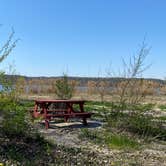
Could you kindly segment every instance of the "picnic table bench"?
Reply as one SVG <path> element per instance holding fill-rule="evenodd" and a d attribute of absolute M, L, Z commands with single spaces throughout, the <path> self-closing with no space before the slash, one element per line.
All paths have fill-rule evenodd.
<path fill-rule="evenodd" d="M 33 117 L 36 118 L 40 117 L 44 118 L 45 122 L 45 126 L 47 130 L 49 127 L 49 121 L 53 119 L 54 118 L 64 118 L 64 121 L 67 122 L 69 118 L 80 118 L 83 120 L 83 124 L 86 125 L 87 125 L 87 118 L 90 118 L 92 114 L 93 113 L 88 112 L 84 112 L 84 106 L 85 100 L 35 100 L 35 105 L 33 113 Z"/>

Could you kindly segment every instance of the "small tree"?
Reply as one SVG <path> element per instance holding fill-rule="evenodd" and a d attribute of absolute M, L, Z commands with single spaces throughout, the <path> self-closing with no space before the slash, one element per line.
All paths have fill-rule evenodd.
<path fill-rule="evenodd" d="M 65 73 L 62 78 L 56 81 L 55 86 L 55 92 L 59 100 L 60 99 L 68 99 L 72 98 L 75 88 L 75 83 L 74 85 L 72 81 L 69 81 L 68 77 Z"/>
<path fill-rule="evenodd" d="M 2 86 L 2 90 L 0 92 L 0 110 L 2 113 L 2 121 L 0 127 L 0 132 L 3 132 L 9 139 L 13 139 L 13 135 L 19 135 L 25 133 L 30 129 L 27 125 L 28 124 L 26 119 L 25 116 L 25 111 L 18 105 L 16 100 L 15 99 L 16 95 L 15 93 L 15 89 L 14 82 L 16 81 L 16 77 L 11 75 L 10 77 L 5 75 L 5 72 L 0 72 L 0 82 Z M 18 40 L 13 40 L 15 33 L 13 29 L 7 40 L 2 46 L 0 49 L 0 63 L 4 61 L 14 48 L 15 47 Z"/>
<path fill-rule="evenodd" d="M 130 57 L 129 63 L 125 63 L 127 62 L 124 60 L 123 61 L 123 69 L 120 73 L 119 75 L 121 79 L 119 83 L 117 84 L 116 89 L 116 94 L 117 94 L 119 99 L 118 100 L 120 108 L 120 110 L 124 110 L 122 109 L 128 104 L 133 105 L 137 104 L 142 101 L 145 97 L 146 96 L 145 91 L 141 90 L 144 88 L 145 90 L 146 88 L 144 83 L 146 82 L 142 79 L 140 79 L 142 75 L 142 73 L 150 66 L 148 66 L 144 64 L 146 56 L 149 54 L 150 48 L 148 48 L 146 44 L 143 42 L 141 47 L 138 51 L 138 54 L 134 55 L 135 56 Z M 111 73 L 108 74 L 111 75 Z M 140 77 L 139 79 L 137 78 Z"/>
<path fill-rule="evenodd" d="M 15 47 L 18 40 L 18 39 L 13 41 L 13 38 L 15 33 L 13 29 L 12 30 L 12 31 L 7 40 L 2 46 L 0 49 L 0 63 L 2 63 L 3 62 L 6 57 L 7 59 L 7 57 L 14 48 Z M 10 94 L 10 91 L 11 93 L 13 87 L 12 85 L 12 81 L 8 81 L 10 80 L 5 77 L 5 72 L 2 72 L 1 70 L 0 75 L 0 82 L 2 86 L 1 95 L 0 97 L 4 96 L 4 94 L 7 95 L 5 94 Z"/>

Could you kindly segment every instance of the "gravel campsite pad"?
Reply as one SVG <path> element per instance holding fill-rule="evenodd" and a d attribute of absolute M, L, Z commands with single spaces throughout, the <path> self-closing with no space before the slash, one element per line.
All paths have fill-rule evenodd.
<path fill-rule="evenodd" d="M 102 126 L 103 124 L 97 121 L 88 121 L 88 126 L 83 126 L 81 122 L 75 121 L 71 122 L 65 123 L 64 122 L 56 123 L 51 123 L 50 128 L 46 130 L 44 127 L 44 124 L 40 123 L 39 129 L 40 133 L 47 139 L 52 142 L 69 148 L 76 148 L 81 149 L 82 152 L 87 152 L 87 154 L 96 154 L 92 157 L 93 159 L 91 160 L 95 160 L 95 163 L 101 163 L 104 165 L 142 165 L 148 165 L 155 166 L 157 165 L 166 166 L 166 144 L 163 142 L 155 142 L 152 144 L 143 146 L 141 149 L 132 151 L 113 149 L 107 147 L 103 145 L 94 144 L 93 142 L 86 140 L 82 140 L 79 136 L 81 132 L 82 129 L 86 128 L 90 130 L 102 130 L 103 128 Z M 81 155 L 84 155 L 84 156 L 81 157 L 85 158 L 85 153 Z"/>

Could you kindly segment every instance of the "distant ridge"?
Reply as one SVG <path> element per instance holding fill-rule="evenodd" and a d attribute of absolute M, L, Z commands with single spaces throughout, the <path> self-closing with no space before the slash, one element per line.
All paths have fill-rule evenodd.
<path fill-rule="evenodd" d="M 71 80 L 79 81 L 81 85 L 86 85 L 88 81 L 103 81 L 101 80 L 105 81 L 108 81 L 114 83 L 121 81 L 126 79 L 127 78 L 115 77 L 84 77 L 72 76 L 68 76 L 68 79 Z M 64 76 L 55 76 L 55 77 L 53 76 L 49 77 L 45 76 L 33 77 L 26 76 L 16 75 L 6 75 L 4 76 L 8 79 L 12 79 L 13 81 L 18 78 L 21 77 L 28 81 L 29 80 L 43 80 L 56 79 L 54 80 L 62 78 Z M 149 81 L 151 81 L 162 84 L 166 84 L 166 81 L 161 79 L 149 78 L 132 78 L 135 79 L 143 79 Z"/>

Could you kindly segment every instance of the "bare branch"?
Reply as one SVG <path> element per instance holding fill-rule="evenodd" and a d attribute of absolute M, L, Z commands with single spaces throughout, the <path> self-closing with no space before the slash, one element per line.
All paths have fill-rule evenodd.
<path fill-rule="evenodd" d="M 11 34 L 10 34 L 8 39 L 5 44 L 4 44 L 0 50 L 0 63 L 8 56 L 13 49 L 14 48 L 16 47 L 16 43 L 17 43 L 19 39 L 13 41 L 13 37 L 14 37 L 15 32 L 12 28 L 12 30 Z"/>

